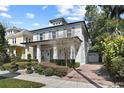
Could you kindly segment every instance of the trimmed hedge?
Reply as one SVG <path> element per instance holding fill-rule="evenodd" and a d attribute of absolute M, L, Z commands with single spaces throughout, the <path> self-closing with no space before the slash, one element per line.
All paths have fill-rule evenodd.
<path fill-rule="evenodd" d="M 20 60 L 16 60 L 19 62 L 28 62 L 28 59 L 18 59 Z M 36 59 L 31 59 L 31 62 L 38 62 L 38 60 Z"/>
<path fill-rule="evenodd" d="M 76 68 L 80 66 L 80 63 L 74 61 L 76 60 L 72 59 L 68 59 L 67 62 L 67 66 L 71 68 L 75 68 L 74 67 Z M 49 61 L 52 63 L 54 63 L 58 65 L 65 66 L 66 66 L 66 62 L 65 64 L 66 61 L 63 59 L 53 59 Z"/>
<path fill-rule="evenodd" d="M 19 69 L 25 69 L 28 63 L 29 62 L 16 62 L 17 66 L 18 64 Z M 10 70 L 11 66 L 11 63 L 5 63 L 7 64 L 3 64 L 3 67 L 2 65 L 1 70 Z M 35 62 L 31 62 L 31 66 L 34 66 L 38 63 Z"/>

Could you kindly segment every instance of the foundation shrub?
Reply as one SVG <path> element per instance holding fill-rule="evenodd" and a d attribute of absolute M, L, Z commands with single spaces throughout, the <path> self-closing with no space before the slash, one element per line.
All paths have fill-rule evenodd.
<path fill-rule="evenodd" d="M 65 74 L 66 76 L 68 72 L 68 68 L 63 66 L 59 66 L 52 63 L 47 63 L 49 64 L 39 64 L 34 66 L 34 70 L 36 74 L 37 73 L 41 75 L 51 76 L 54 75 L 61 77 L 65 76 Z"/>
<path fill-rule="evenodd" d="M 45 70 L 44 68 L 43 74 L 46 76 L 50 76 L 54 75 L 54 70 L 51 68 L 46 68 Z"/>
<path fill-rule="evenodd" d="M 75 62 L 75 60 L 73 59 L 70 60 L 69 58 L 67 61 L 67 66 L 71 68 L 78 67 L 80 66 L 80 64 Z M 53 59 L 49 61 L 52 63 L 54 63 L 61 66 L 66 66 L 65 60 L 63 59 Z"/>
<path fill-rule="evenodd" d="M 35 73 L 42 74 L 43 74 L 44 69 L 43 68 L 41 65 L 38 64 L 34 66 L 34 69 Z"/>

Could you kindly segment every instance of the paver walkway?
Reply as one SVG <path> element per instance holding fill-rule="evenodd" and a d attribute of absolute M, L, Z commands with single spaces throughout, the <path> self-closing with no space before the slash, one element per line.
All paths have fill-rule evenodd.
<path fill-rule="evenodd" d="M 75 70 L 74 70 L 65 77 L 63 78 L 64 80 L 77 81 L 88 83 L 89 82 L 95 86 L 100 88 L 101 87 L 113 87 L 114 84 L 112 83 L 108 74 L 104 69 L 101 69 L 102 65 L 100 64 L 87 64 L 80 66 L 80 67 Z"/>
<path fill-rule="evenodd" d="M 87 83 L 72 81 L 64 80 L 58 77 L 54 76 L 48 77 L 41 75 L 35 74 L 37 73 L 29 74 L 25 74 L 25 72 L 26 71 L 22 70 L 18 72 L 21 74 L 15 73 L 17 74 L 9 74 L 9 72 L 7 71 L 0 71 L 0 76 L 11 77 L 18 79 L 27 80 L 36 82 L 40 82 L 45 84 L 47 85 L 42 88 L 95 88 L 95 86 L 89 83 Z"/>

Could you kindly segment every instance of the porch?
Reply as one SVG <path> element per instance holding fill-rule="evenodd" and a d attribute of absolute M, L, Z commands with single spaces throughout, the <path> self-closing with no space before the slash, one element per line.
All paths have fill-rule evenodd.
<path fill-rule="evenodd" d="M 68 38 L 61 38 L 49 40 L 35 41 L 31 42 L 21 43 L 25 45 L 25 59 L 27 59 L 27 54 L 28 56 L 29 51 L 32 51 L 32 55 L 33 59 L 38 59 L 39 64 L 41 62 L 48 62 L 53 59 L 65 59 L 65 57 L 68 59 L 75 59 L 77 52 L 81 43 L 81 40 L 77 37 L 72 37 Z M 29 47 L 32 47 L 32 50 L 29 50 Z"/>

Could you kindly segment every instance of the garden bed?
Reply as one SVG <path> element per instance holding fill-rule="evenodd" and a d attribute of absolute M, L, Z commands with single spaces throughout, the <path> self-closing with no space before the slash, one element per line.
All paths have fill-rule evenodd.
<path fill-rule="evenodd" d="M 34 67 L 36 73 L 38 73 L 42 75 L 51 76 L 55 75 L 61 77 L 66 76 L 71 70 L 72 72 L 72 69 L 64 66 L 60 66 L 53 63 L 42 63 Z"/>

